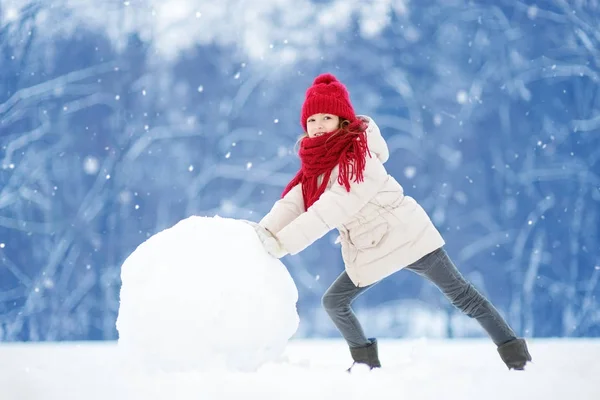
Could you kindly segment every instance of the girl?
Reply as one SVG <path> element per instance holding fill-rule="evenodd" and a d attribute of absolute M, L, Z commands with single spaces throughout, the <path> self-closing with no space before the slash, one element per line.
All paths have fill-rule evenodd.
<path fill-rule="evenodd" d="M 298 253 L 334 228 L 339 231 L 345 271 L 333 282 L 322 298 L 322 305 L 348 344 L 354 362 L 348 371 L 356 364 L 365 364 L 372 369 L 380 367 L 376 338 L 366 338 L 360 323 L 351 309 L 352 302 L 361 294 L 386 277 L 404 268 L 414 272 L 435 284 L 454 306 L 470 317 L 475 318 L 497 346 L 500 356 L 509 369 L 522 370 L 531 357 L 524 339 L 518 338 L 492 304 L 461 275 L 443 248 L 445 242 L 422 207 L 412 198 L 405 195 L 402 187 L 383 167 L 389 156 L 387 145 L 374 121 L 367 116 L 355 116 L 346 87 L 330 74 L 322 74 L 315 79 L 312 86 L 308 88 L 301 112 L 301 121 L 305 134 L 300 140 L 301 169 L 284 190 L 282 198 L 276 202 L 269 213 L 257 224 L 253 224 L 266 250 L 276 258 Z"/>

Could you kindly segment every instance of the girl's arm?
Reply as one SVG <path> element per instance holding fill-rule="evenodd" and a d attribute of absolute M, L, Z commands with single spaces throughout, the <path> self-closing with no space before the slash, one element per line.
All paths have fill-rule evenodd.
<path fill-rule="evenodd" d="M 304 202 L 302 194 L 302 187 L 300 183 L 293 188 L 280 200 L 276 201 L 269 213 L 263 217 L 259 224 L 272 233 L 275 234 L 304 212 Z"/>
<path fill-rule="evenodd" d="M 352 181 L 349 193 L 337 180 L 337 170 L 332 174 L 333 184 L 308 210 L 300 215 L 280 230 L 276 235 L 282 246 L 292 255 L 298 253 L 333 229 L 340 226 L 347 221 L 365 206 L 379 191 L 387 181 L 388 175 L 380 160 L 374 157 L 367 156 L 363 182 L 356 183 Z"/>

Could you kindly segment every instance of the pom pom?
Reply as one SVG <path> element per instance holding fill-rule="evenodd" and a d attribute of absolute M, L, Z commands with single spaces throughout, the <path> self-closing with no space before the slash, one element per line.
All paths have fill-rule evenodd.
<path fill-rule="evenodd" d="M 322 84 L 329 84 L 333 82 L 337 82 L 338 81 L 335 76 L 329 73 L 325 73 L 316 77 L 313 83 L 313 85 Z"/>

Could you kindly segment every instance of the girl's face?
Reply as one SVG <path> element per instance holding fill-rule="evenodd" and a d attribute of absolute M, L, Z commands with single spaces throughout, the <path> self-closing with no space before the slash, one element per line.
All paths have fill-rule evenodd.
<path fill-rule="evenodd" d="M 307 133 L 310 139 L 336 130 L 337 130 L 339 126 L 340 120 L 338 116 L 331 114 L 313 114 L 307 118 Z"/>

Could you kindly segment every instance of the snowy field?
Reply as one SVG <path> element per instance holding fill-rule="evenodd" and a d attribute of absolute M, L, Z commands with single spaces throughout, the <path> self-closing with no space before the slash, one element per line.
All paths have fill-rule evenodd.
<path fill-rule="evenodd" d="M 579 339 L 531 340 L 529 344 L 534 362 L 524 371 L 508 371 L 491 341 L 483 339 L 440 340 L 380 339 L 379 346 L 382 369 L 373 371 L 356 367 L 350 375 L 345 371 L 352 361 L 346 343 L 340 339 L 318 340 L 297 339 L 295 335 L 299 320 L 296 308 L 298 292 L 284 264 L 267 254 L 250 225 L 233 219 L 191 217 L 153 236 L 137 248 L 123 265 L 119 315 L 116 324 L 119 331 L 119 342 L 72 342 L 0 343 L 0 400 L 213 400 L 236 399 L 289 400 L 377 399 L 512 400 L 521 399 L 600 400 L 600 339 Z M 213 282 L 207 286 L 197 282 Z"/>
<path fill-rule="evenodd" d="M 141 399 L 145 400 L 298 399 L 322 400 L 343 399 L 399 399 L 416 400 L 441 399 L 450 400 L 481 399 L 492 400 L 519 399 L 600 400 L 600 340 L 585 339 L 577 340 L 531 340 L 530 347 L 534 361 L 525 371 L 507 371 L 490 342 L 482 339 L 465 340 L 380 340 L 380 349 L 383 368 L 372 372 L 362 370 L 348 375 L 344 370 L 352 362 L 344 343 L 339 340 L 291 340 L 280 363 L 268 363 L 251 373 L 218 370 L 207 372 L 165 373 L 142 373 L 131 370 L 119 361 L 119 349 L 115 342 L 46 344 L 3 343 L 0 347 L 0 400 L 104 400 Z"/>

